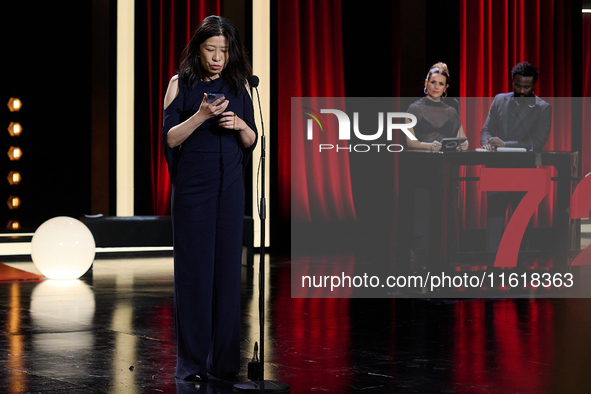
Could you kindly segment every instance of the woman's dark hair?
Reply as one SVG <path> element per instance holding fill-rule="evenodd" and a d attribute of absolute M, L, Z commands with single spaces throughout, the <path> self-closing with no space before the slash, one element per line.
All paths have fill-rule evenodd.
<path fill-rule="evenodd" d="M 179 74 L 180 78 L 192 89 L 200 80 L 206 80 L 208 76 L 201 64 L 200 57 L 200 45 L 208 39 L 215 36 L 225 36 L 228 46 L 228 58 L 227 63 L 220 76 L 222 76 L 230 86 L 231 91 L 238 97 L 242 96 L 247 79 L 251 74 L 251 66 L 246 51 L 241 42 L 237 30 L 230 20 L 226 18 L 214 15 L 205 18 L 198 26 L 189 43 L 182 52 Z"/>
<path fill-rule="evenodd" d="M 520 75 L 524 77 L 531 77 L 535 78 L 533 80 L 534 84 L 537 82 L 539 75 L 537 68 L 533 65 L 526 61 L 524 61 L 515 65 L 512 70 L 512 79 L 515 79 L 515 75 Z"/>

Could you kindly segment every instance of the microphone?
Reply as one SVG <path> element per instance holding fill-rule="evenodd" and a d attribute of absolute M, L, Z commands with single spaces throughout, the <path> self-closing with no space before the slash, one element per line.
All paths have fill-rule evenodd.
<path fill-rule="evenodd" d="M 257 94 L 258 105 L 259 109 L 261 125 L 261 158 L 260 158 L 258 170 L 260 174 L 261 169 L 264 165 L 266 154 L 266 140 L 262 110 L 260 102 L 260 96 L 257 88 L 260 81 L 257 75 L 250 75 L 247 80 L 250 86 L 254 88 Z M 264 192 L 261 198 L 261 203 L 259 209 L 259 215 L 262 220 L 266 219 L 266 200 Z M 262 355 L 264 346 L 261 340 L 261 355 Z M 264 168 L 262 168 L 263 172 L 263 191 L 264 189 Z M 257 199 L 258 197 L 258 185 L 257 187 Z M 258 174 L 257 176 L 257 184 L 258 182 Z"/>
<path fill-rule="evenodd" d="M 257 88 L 259 84 L 259 78 L 255 75 L 251 75 L 253 76 L 248 77 L 247 82 L 248 80 L 249 85 L 255 88 Z"/>
<path fill-rule="evenodd" d="M 255 88 L 255 90 L 257 94 L 257 98 L 259 107 L 262 130 L 261 136 L 264 137 L 264 126 L 262 113 L 262 109 L 260 103 L 260 98 L 258 90 L 258 86 L 260 81 L 257 75 L 252 75 L 247 78 L 248 83 L 251 87 Z M 265 148 L 264 145 L 264 138 L 263 141 L 262 139 L 263 149 Z"/>
<path fill-rule="evenodd" d="M 261 143 L 262 141 L 263 147 L 262 145 L 263 150 L 265 148 L 264 143 L 264 125 L 262 113 L 262 109 L 260 103 L 260 98 L 258 90 L 258 86 L 260 81 L 257 75 L 252 75 L 247 78 L 248 83 L 251 87 L 255 88 L 255 90 L 257 94 L 257 98 L 259 107 L 260 115 L 262 130 L 261 136 L 263 137 Z"/>
<path fill-rule="evenodd" d="M 272 381 L 268 381 L 264 379 L 264 361 L 265 309 L 265 264 L 260 263 L 259 266 L 259 331 L 260 338 L 259 351 L 259 357 L 256 356 L 257 347 L 256 343 L 252 361 L 248 366 L 248 379 L 257 379 L 244 384 L 238 384 L 233 387 L 240 389 L 253 390 L 272 392 L 285 392 L 289 391 L 289 385 L 280 382 Z M 256 89 L 261 121 L 261 153 L 258 170 L 261 175 L 261 192 L 260 203 L 258 207 L 259 211 L 260 225 L 260 255 L 265 256 L 266 213 L 265 182 L 265 165 L 266 153 L 264 124 L 260 102 L 260 96 L 258 91 L 259 79 L 256 75 L 251 75 L 247 80 L 250 85 Z M 258 183 L 259 176 L 257 174 L 257 199 L 259 190 Z M 266 383 L 269 391 L 265 390 Z"/>

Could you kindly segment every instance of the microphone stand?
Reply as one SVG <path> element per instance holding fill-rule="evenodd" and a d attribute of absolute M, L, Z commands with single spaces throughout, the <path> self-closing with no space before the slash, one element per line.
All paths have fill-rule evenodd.
<path fill-rule="evenodd" d="M 265 309 L 265 253 L 266 213 L 265 180 L 266 140 L 264 132 L 264 126 L 258 89 L 259 79 L 254 75 L 249 78 L 249 84 L 256 89 L 261 119 L 262 130 L 261 137 L 261 154 L 260 163 L 262 171 L 261 178 L 261 195 L 259 209 L 260 227 L 261 225 L 260 240 L 259 277 L 259 317 L 260 339 L 260 352 L 258 374 L 258 379 L 242 383 L 238 383 L 233 386 L 236 391 L 257 391 L 261 393 L 290 393 L 290 385 L 281 382 L 264 380 L 264 341 Z"/>

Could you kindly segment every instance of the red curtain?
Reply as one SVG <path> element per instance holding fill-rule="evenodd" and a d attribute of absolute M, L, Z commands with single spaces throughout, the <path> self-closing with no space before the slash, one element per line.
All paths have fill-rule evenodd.
<path fill-rule="evenodd" d="M 465 97 L 493 97 L 499 93 L 512 91 L 511 69 L 515 64 L 526 60 L 537 66 L 540 72 L 540 77 L 535 89 L 536 94 L 541 97 L 568 97 L 572 96 L 571 65 L 571 0 L 460 0 L 460 96 Z M 561 104 L 554 107 L 552 132 L 544 148 L 549 151 L 571 150 L 570 111 Z M 485 196 L 481 196 L 477 184 L 469 183 L 463 189 L 465 205 L 464 210 L 465 226 L 469 228 L 484 228 L 486 223 Z M 467 135 L 474 148 L 480 145 L 480 131 L 486 115 L 486 109 L 479 124 L 464 124 Z M 553 204 L 552 194 L 541 203 L 541 211 L 549 212 Z M 470 167 L 464 170 L 464 176 L 478 176 L 479 167 Z M 551 215 L 542 215 L 540 224 L 548 226 Z"/>
<path fill-rule="evenodd" d="M 298 155 L 292 159 L 300 163 L 306 163 L 305 151 L 292 146 L 291 133 L 291 97 L 345 97 L 344 82 L 343 55 L 341 15 L 341 2 L 337 0 L 321 1 L 305 0 L 277 1 L 278 17 L 278 97 L 278 191 L 281 220 L 289 221 L 292 207 L 298 213 L 298 218 L 308 221 L 312 219 L 343 221 L 354 217 L 348 155 L 330 155 L 330 163 L 316 166 L 307 163 L 309 168 L 297 165 L 294 175 L 294 184 L 292 188 L 291 155 Z"/>
<path fill-rule="evenodd" d="M 164 158 L 160 135 L 162 123 L 163 99 L 170 79 L 177 71 L 181 53 L 199 23 L 208 15 L 221 15 L 221 9 L 220 0 L 203 0 L 199 1 L 181 0 L 146 0 L 145 7 L 147 22 L 147 31 L 148 75 L 148 79 L 139 83 L 146 83 L 149 87 L 149 126 L 151 138 L 151 183 L 153 211 L 155 215 L 170 215 L 170 205 L 171 187 L 166 162 Z"/>
<path fill-rule="evenodd" d="M 541 74 L 535 92 L 539 97 L 571 97 L 571 46 L 570 21 L 571 9 L 569 0 L 462 0 L 460 10 L 460 55 L 461 59 L 460 70 L 461 79 L 460 88 L 462 97 L 489 97 L 512 90 L 510 70 L 516 63 L 526 60 L 537 66 Z"/>

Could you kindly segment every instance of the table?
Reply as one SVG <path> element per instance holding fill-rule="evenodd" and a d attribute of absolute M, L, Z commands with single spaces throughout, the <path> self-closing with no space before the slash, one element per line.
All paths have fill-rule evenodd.
<path fill-rule="evenodd" d="M 397 266 L 408 264 L 410 257 L 410 251 L 412 240 L 412 233 L 409 229 L 413 222 L 413 211 L 407 207 L 412 206 L 412 193 L 411 188 L 413 173 L 412 169 L 420 163 L 423 167 L 427 166 L 434 169 L 443 168 L 443 194 L 434 197 L 441 201 L 442 214 L 439 222 L 444 221 L 449 213 L 449 203 L 451 199 L 452 181 L 456 180 L 461 182 L 472 181 L 481 181 L 477 178 L 463 178 L 452 175 L 459 166 L 470 165 L 480 165 L 501 170 L 514 169 L 534 169 L 538 166 L 551 166 L 557 169 L 557 176 L 551 179 L 557 186 L 556 205 L 553 214 L 553 224 L 552 229 L 553 237 L 556 241 L 551 247 L 556 262 L 567 265 L 570 248 L 571 234 L 571 228 L 568 213 L 573 186 L 573 181 L 578 174 L 578 152 L 551 151 L 547 152 L 478 152 L 473 150 L 465 152 L 436 152 L 417 150 L 404 150 L 399 157 L 399 191 L 397 211 L 397 243 L 396 258 Z M 444 263 L 449 263 L 450 259 L 449 249 L 449 238 L 444 226 L 438 226 L 444 230 L 439 234 L 430 234 L 430 238 L 441 235 L 441 241 L 435 249 L 431 248 L 430 253 L 441 256 Z M 507 266 L 513 266 L 513 262 L 509 261 Z"/>

